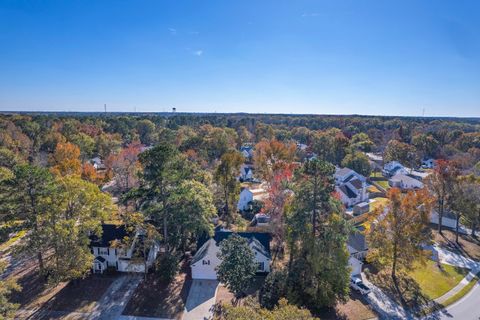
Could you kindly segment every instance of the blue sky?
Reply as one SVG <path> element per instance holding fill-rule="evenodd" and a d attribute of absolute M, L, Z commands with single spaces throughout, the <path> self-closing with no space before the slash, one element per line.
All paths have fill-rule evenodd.
<path fill-rule="evenodd" d="M 104 102 L 111 111 L 166 111 L 173 107 L 186 112 L 232 112 L 407 115 L 421 115 L 423 108 L 428 116 L 480 116 L 480 1 L 446 1 L 430 0 L 414 1 L 364 0 L 346 1 L 264 0 L 218 1 L 145 0 L 129 1 L 116 0 L 40 1 L 0 0 L 0 110 L 55 111 L 103 111 Z"/>

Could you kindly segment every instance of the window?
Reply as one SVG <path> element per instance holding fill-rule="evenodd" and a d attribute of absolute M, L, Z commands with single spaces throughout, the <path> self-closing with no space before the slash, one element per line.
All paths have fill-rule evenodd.
<path fill-rule="evenodd" d="M 99 248 L 98 251 L 99 251 L 99 255 L 108 255 L 108 248 Z"/>
<path fill-rule="evenodd" d="M 257 270 L 260 271 L 264 271 L 264 262 L 259 262 L 257 265 Z"/>
<path fill-rule="evenodd" d="M 210 260 L 202 260 L 202 264 L 205 265 L 210 265 Z"/>

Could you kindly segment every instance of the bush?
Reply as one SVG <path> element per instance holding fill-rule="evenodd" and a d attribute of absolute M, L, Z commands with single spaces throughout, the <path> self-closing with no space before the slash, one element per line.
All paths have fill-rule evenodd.
<path fill-rule="evenodd" d="M 260 292 L 260 303 L 262 307 L 269 309 L 273 309 L 279 302 L 280 298 L 285 297 L 286 293 L 286 289 L 285 284 L 286 284 L 287 274 L 286 270 L 282 269 L 283 270 L 272 271 L 266 278 L 263 286 Z"/>
<path fill-rule="evenodd" d="M 156 270 L 158 274 L 160 281 L 168 283 L 172 282 L 179 270 L 179 261 L 178 257 L 172 254 L 167 253 L 160 256 L 156 264 Z"/>

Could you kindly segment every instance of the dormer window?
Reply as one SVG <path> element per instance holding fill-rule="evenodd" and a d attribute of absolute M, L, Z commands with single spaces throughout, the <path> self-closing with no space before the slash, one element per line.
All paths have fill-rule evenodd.
<path fill-rule="evenodd" d="M 210 260 L 202 260 L 202 264 L 205 265 L 210 265 Z"/>

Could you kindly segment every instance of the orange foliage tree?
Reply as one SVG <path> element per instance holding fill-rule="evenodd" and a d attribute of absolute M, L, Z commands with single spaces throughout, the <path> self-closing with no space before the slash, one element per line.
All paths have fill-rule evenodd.
<path fill-rule="evenodd" d="M 402 269 L 410 270 L 416 261 L 424 261 L 426 256 L 422 246 L 431 238 L 429 226 L 429 217 L 433 200 L 425 189 L 403 193 L 397 188 L 393 188 L 388 191 L 387 195 L 389 202 L 386 207 L 381 207 L 372 215 L 371 226 L 367 231 L 367 238 L 369 242 L 369 251 L 368 260 L 375 262 L 379 265 L 391 268 L 391 276 L 396 287 L 398 288 L 397 277 L 397 270 Z"/>
<path fill-rule="evenodd" d="M 269 181 L 271 180 L 275 172 L 294 160 L 296 148 L 295 143 L 284 143 L 275 139 L 267 140 L 268 139 L 263 139 L 256 144 L 254 152 L 254 162 L 256 170 L 264 180 Z"/>
<path fill-rule="evenodd" d="M 57 143 L 54 153 L 51 157 L 50 161 L 52 165 L 52 172 L 57 175 L 63 176 L 70 175 L 80 175 L 82 171 L 82 167 L 81 162 L 79 159 L 80 155 L 80 149 L 74 144 L 67 142 L 63 143 Z"/>

